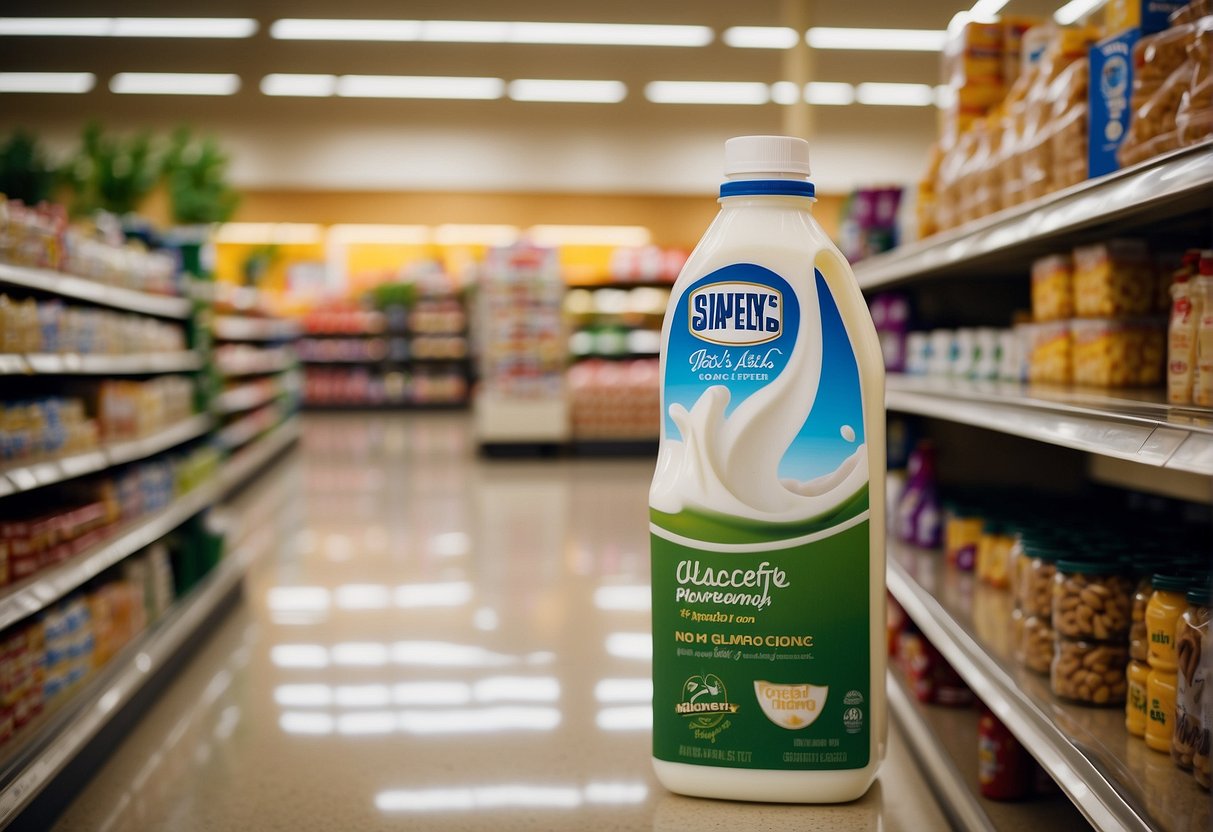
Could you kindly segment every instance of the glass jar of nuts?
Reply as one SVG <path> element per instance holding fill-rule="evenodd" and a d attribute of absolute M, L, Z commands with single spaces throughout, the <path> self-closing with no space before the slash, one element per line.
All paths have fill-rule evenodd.
<path fill-rule="evenodd" d="M 1133 583 L 1123 574 L 1124 564 L 1114 560 L 1093 561 L 1061 560 L 1056 563 L 1051 602 L 1051 625 L 1060 637 L 1108 642 L 1123 642 L 1130 628 Z"/>
<path fill-rule="evenodd" d="M 1058 638 L 1050 670 L 1050 684 L 1054 695 L 1077 702 L 1098 705 L 1111 705 L 1124 703 L 1127 688 L 1126 667 L 1128 659 L 1127 647 L 1122 643 L 1107 643 L 1076 639 Z"/>

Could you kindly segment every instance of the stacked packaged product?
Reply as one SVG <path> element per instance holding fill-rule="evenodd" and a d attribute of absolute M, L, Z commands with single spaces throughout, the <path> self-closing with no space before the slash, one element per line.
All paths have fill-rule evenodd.
<path fill-rule="evenodd" d="M 660 414 L 659 362 L 655 359 L 643 359 L 625 362 L 596 359 L 579 362 L 570 368 L 568 376 L 573 436 L 575 440 L 655 440 L 659 434 Z"/>
<path fill-rule="evenodd" d="M 184 330 L 181 326 L 162 322 L 147 316 L 65 304 L 57 300 L 26 298 L 18 300 L 0 293 L 0 353 L 36 353 L 98 355 L 177 352 L 186 349 Z"/>
<path fill-rule="evenodd" d="M 921 238 L 954 227 L 1172 150 L 1206 141 L 1213 135 L 1213 79 L 1210 75 L 1213 22 L 1207 0 L 1189 3 L 1124 0 L 1109 4 L 1102 26 L 1061 27 L 1008 17 L 994 22 L 970 21 L 951 34 L 943 52 L 944 80 L 952 100 L 945 109 L 941 134 L 919 188 L 917 219 Z"/>

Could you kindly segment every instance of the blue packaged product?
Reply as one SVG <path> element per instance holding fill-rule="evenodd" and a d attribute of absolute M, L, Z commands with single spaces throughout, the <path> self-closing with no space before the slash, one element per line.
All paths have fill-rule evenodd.
<path fill-rule="evenodd" d="M 1130 103 L 1134 68 L 1132 57 L 1133 49 L 1142 34 L 1140 29 L 1133 28 L 1097 42 L 1090 51 L 1088 174 L 1092 178 L 1119 170 L 1117 151 L 1126 137 L 1131 111 Z"/>

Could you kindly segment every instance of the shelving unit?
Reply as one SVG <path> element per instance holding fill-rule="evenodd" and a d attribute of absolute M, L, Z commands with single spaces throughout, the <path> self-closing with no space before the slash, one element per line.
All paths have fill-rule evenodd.
<path fill-rule="evenodd" d="M 1008 593 L 978 583 L 973 575 L 946 569 L 939 554 L 893 543 L 889 552 L 888 589 L 913 621 L 967 683 L 1034 755 L 1088 820 L 1098 829 L 1173 830 L 1208 828 L 1210 799 L 1190 777 L 1177 772 L 1168 756 L 1148 750 L 1142 741 L 1124 731 L 1124 707 L 1096 708 L 1065 704 L 1051 693 L 1047 679 L 1017 665 L 1009 642 L 1010 598 Z"/>
<path fill-rule="evenodd" d="M 973 706 L 960 708 L 924 704 L 914 698 L 900 669 L 891 665 L 887 682 L 888 700 L 891 713 L 913 747 L 926 779 L 931 785 L 955 828 L 967 830 L 1032 829 L 1036 832 L 1069 832 L 1082 826 L 1085 820 L 1072 804 L 1060 794 L 1030 797 L 1018 802 L 1003 802 L 987 799 L 980 794 L 978 778 L 978 713 Z"/>
<path fill-rule="evenodd" d="M 1036 758 L 1088 823 L 1101 830 L 1184 830 L 1209 827 L 1209 797 L 1166 756 L 1151 751 L 1125 731 L 1123 706 L 1102 709 L 1068 704 L 1053 695 L 1047 679 L 1021 668 L 1010 645 L 1011 600 L 1008 593 L 979 583 L 973 574 L 947 568 L 940 555 L 893 543 L 889 551 L 888 588 L 914 624 Z M 1213 142 L 1177 151 L 858 263 L 854 270 L 861 288 L 868 294 L 895 288 L 931 304 L 930 312 L 946 326 L 1008 321 L 1015 306 L 1024 301 L 1032 261 L 1041 256 L 1109 238 L 1148 235 L 1158 246 L 1209 245 L 1209 212 L 1213 204 Z M 1094 480 L 1206 503 L 1213 500 L 1213 410 L 1167 404 L 1163 390 L 1107 390 L 889 374 L 886 395 L 887 410 L 983 429 L 1086 454 L 1087 476 Z M 963 792 L 968 764 L 956 766 L 947 748 L 969 728 L 912 701 L 895 677 L 889 701 L 942 795 Z M 961 799 L 960 825 L 968 829 L 1002 825 L 990 811 L 983 820 Z M 992 455 L 981 462 L 993 484 L 1000 481 L 999 459 Z M 1017 825 L 1045 829 L 1045 814 Z"/>
<path fill-rule="evenodd" d="M 186 320 L 192 313 L 192 303 L 189 299 L 162 295 L 157 295 L 109 285 L 49 270 L 0 263 L 0 284 L 19 287 L 68 299 L 81 300 L 118 309 L 160 317 Z"/>
<path fill-rule="evenodd" d="M 104 470 L 108 468 L 148 457 L 201 436 L 211 429 L 211 419 L 205 415 L 197 415 L 182 422 L 144 437 L 106 444 L 98 449 L 55 459 L 46 460 L 0 469 L 0 497 L 27 491 Z"/>
<path fill-rule="evenodd" d="M 890 410 L 932 417 L 985 428 L 1069 448 L 1177 471 L 1213 475 L 1213 411 L 1192 407 L 1172 407 L 1165 404 L 1160 395 L 1030 386 L 1022 384 L 888 375 L 886 401 Z"/>
<path fill-rule="evenodd" d="M 217 347 L 217 362 L 223 388 L 211 403 L 212 410 L 220 421 L 216 434 L 216 443 L 224 451 L 234 451 L 286 420 L 298 407 L 300 380 L 295 349 L 302 329 L 297 321 L 275 317 L 261 309 L 262 299 L 255 291 L 243 289 L 236 293 L 219 293 L 225 306 L 258 311 L 259 315 L 227 311 L 216 314 L 211 321 L 212 336 Z"/>
<path fill-rule="evenodd" d="M 12 821 L 104 727 L 125 705 L 181 651 L 242 579 L 258 550 L 253 545 L 235 547 L 188 596 L 179 599 L 162 621 L 125 648 L 65 704 L 26 729 L 26 736 L 0 760 L 0 827 Z M 145 547 L 205 508 L 216 504 L 238 489 L 298 438 L 298 427 L 292 420 L 229 460 L 211 480 L 179 498 L 167 509 L 134 525 L 123 535 L 51 572 L 38 575 L 17 594 L 7 593 L 0 601 L 0 627 L 43 609 L 113 564 Z"/>
<path fill-rule="evenodd" d="M 153 353 L 110 355 L 51 354 L 45 353 L 15 354 L 0 354 L 0 376 L 13 375 L 146 375 L 196 371 L 202 368 L 204 361 L 198 353 L 191 351 L 183 351 L 178 353 Z"/>
<path fill-rule="evenodd" d="M 1032 259 L 1052 251 L 1061 241 L 1071 241 L 1097 227 L 1104 237 L 1194 214 L 1202 216 L 1206 228 L 1213 183 L 1213 141 L 1154 158 L 1128 169 L 1094 179 L 1043 198 L 995 214 L 987 218 L 859 262 L 854 269 L 860 288 L 867 291 L 891 287 L 925 277 L 967 277 L 975 280 L 981 271 L 1001 271 L 1012 268 L 1025 276 Z"/>
<path fill-rule="evenodd" d="M 361 331 L 341 330 L 308 331 L 299 343 L 300 358 L 308 377 L 305 383 L 305 407 L 335 409 L 401 409 L 450 408 L 467 406 L 471 372 L 470 338 L 466 325 L 437 329 L 416 329 L 407 319 L 428 304 L 458 304 L 457 309 L 447 308 L 466 320 L 467 312 L 459 295 L 423 295 L 405 312 L 401 306 L 390 316 L 383 312 L 362 312 L 369 327 Z M 450 339 L 462 343 L 464 354 L 459 356 L 428 356 L 416 354 L 417 340 L 426 338 Z M 429 374 L 439 370 L 438 375 L 447 380 L 456 395 L 426 399 L 423 387 Z"/>

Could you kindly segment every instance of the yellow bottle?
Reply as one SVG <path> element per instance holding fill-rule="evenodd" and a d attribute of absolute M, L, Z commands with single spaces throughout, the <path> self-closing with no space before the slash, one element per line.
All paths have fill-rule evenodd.
<path fill-rule="evenodd" d="M 1177 674 L 1176 629 L 1182 614 L 1187 609 L 1186 590 L 1190 579 L 1178 575 L 1154 574 L 1152 582 L 1154 589 L 1145 612 L 1148 636 L 1148 662 L 1150 669 L 1147 679 L 1147 721 L 1145 729 L 1145 742 L 1152 750 L 1170 753 L 1176 699 Z"/>
<path fill-rule="evenodd" d="M 1148 719 L 1148 678 L 1150 670 L 1146 663 L 1134 660 L 1129 662 L 1127 674 L 1126 717 L 1125 723 L 1126 728 L 1131 735 L 1138 737 L 1144 736 Z"/>

